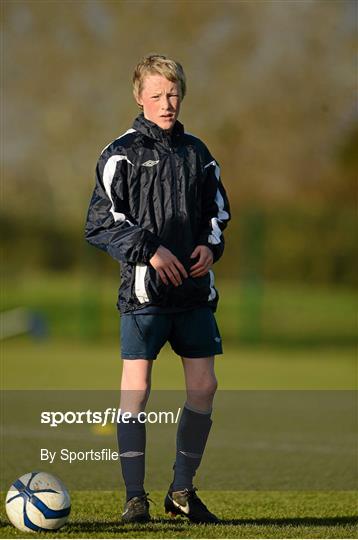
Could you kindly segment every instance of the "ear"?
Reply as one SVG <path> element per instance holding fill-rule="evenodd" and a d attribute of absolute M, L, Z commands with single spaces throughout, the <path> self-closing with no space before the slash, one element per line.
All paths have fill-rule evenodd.
<path fill-rule="evenodd" d="M 143 105 L 142 99 L 141 99 L 140 95 L 138 95 L 134 92 L 133 91 L 133 95 L 136 102 L 138 106 L 142 107 Z"/>

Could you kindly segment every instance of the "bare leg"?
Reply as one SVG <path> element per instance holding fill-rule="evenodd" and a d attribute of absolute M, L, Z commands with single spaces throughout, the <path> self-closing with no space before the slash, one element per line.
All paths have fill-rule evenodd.
<path fill-rule="evenodd" d="M 171 488 L 174 493 L 193 488 L 192 482 L 203 455 L 212 423 L 211 417 L 212 405 L 217 383 L 214 371 L 214 357 L 192 358 L 182 357 L 187 393 L 187 400 L 180 419 L 177 432 L 177 443 L 173 482 Z"/>
<path fill-rule="evenodd" d="M 211 411 L 214 397 L 217 387 L 217 381 L 214 369 L 214 356 L 209 357 L 197 358 L 190 358 L 182 357 L 182 361 L 184 369 L 187 397 L 187 405 L 194 409 L 205 413 Z"/>
<path fill-rule="evenodd" d="M 121 385 L 121 394 L 120 407 L 122 412 L 130 412 L 135 415 L 142 411 L 144 411 L 149 397 L 151 386 L 151 374 L 153 361 L 144 359 L 128 360 L 123 359 L 123 363 Z"/>

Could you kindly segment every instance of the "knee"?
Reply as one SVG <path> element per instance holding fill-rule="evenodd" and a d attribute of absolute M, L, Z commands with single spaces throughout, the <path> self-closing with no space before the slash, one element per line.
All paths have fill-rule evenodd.
<path fill-rule="evenodd" d="M 121 388 L 121 407 L 122 411 L 128 411 L 134 413 L 144 410 L 149 397 L 151 386 L 151 367 L 146 360 L 139 360 L 137 361 L 124 361 L 122 373 Z"/>
<path fill-rule="evenodd" d="M 136 398 L 136 400 L 142 410 L 144 410 L 147 404 L 149 398 L 150 392 L 150 385 L 148 385 L 145 390 L 135 391 L 139 393 L 138 394 Z"/>
<path fill-rule="evenodd" d="M 199 398 L 212 399 L 214 396 L 218 387 L 218 383 L 214 374 L 209 374 L 211 375 L 200 378 L 195 385 L 192 385 L 191 388 L 188 388 L 190 394 Z"/>
<path fill-rule="evenodd" d="M 130 412 L 133 414 L 137 414 L 145 410 L 149 396 L 150 392 L 150 385 L 148 388 L 139 390 L 123 390 L 123 388 L 121 392 L 120 407 L 123 412 Z"/>
<path fill-rule="evenodd" d="M 132 372 L 128 370 L 122 372 L 121 389 L 122 391 L 126 391 L 145 395 L 150 393 L 151 385 L 151 379 L 150 374 L 144 373 Z"/>
<path fill-rule="evenodd" d="M 148 400 L 150 394 L 151 388 L 151 387 L 150 383 L 144 383 L 139 386 L 138 384 L 132 387 L 128 386 L 125 388 L 122 387 L 121 392 L 124 395 L 130 396 L 133 400 L 134 399 L 139 402 L 144 402 Z"/>
<path fill-rule="evenodd" d="M 211 397 L 213 398 L 216 392 L 218 387 L 218 383 L 216 378 L 213 374 L 212 376 L 207 378 L 204 382 L 201 388 L 204 393 L 205 393 L 207 397 Z"/>
<path fill-rule="evenodd" d="M 121 392 L 121 402 L 120 404 L 122 411 L 129 411 L 133 413 L 137 413 L 141 411 L 145 410 L 146 405 L 150 394 L 151 387 L 149 381 L 143 381 L 138 384 L 138 380 L 135 385 L 127 384 L 124 388 L 122 385 Z"/>
<path fill-rule="evenodd" d="M 150 384 L 148 383 L 140 389 L 138 390 L 132 390 L 134 396 L 135 394 L 137 401 L 142 401 L 140 402 L 146 403 L 148 399 L 150 394 L 151 388 Z"/>

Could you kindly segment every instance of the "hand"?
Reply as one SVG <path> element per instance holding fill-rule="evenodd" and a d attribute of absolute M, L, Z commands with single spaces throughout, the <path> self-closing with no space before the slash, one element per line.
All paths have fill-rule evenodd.
<path fill-rule="evenodd" d="M 201 277 L 207 274 L 210 268 L 213 263 L 213 254 L 210 248 L 204 245 L 198 245 L 191 254 L 190 258 L 195 258 L 199 256 L 198 262 L 193 265 L 190 270 L 190 277 Z"/>
<path fill-rule="evenodd" d="M 159 247 L 155 253 L 149 261 L 153 268 L 158 272 L 161 279 L 164 284 L 168 285 L 169 281 L 176 287 L 182 284 L 182 277 L 187 278 L 188 275 L 184 267 L 174 254 L 169 250 L 163 246 L 159 246 Z"/>

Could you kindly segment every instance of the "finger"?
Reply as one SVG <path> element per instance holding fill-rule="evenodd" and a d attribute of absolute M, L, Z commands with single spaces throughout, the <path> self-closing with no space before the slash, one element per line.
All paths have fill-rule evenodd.
<path fill-rule="evenodd" d="M 206 257 L 208 256 L 204 256 L 200 258 L 198 262 L 194 264 L 191 268 L 191 271 L 195 270 L 201 267 L 208 266 L 210 261 L 210 258 Z"/>
<path fill-rule="evenodd" d="M 192 266 L 191 265 L 190 272 L 193 272 L 191 271 L 196 270 L 203 267 L 204 266 L 205 266 L 204 262 L 200 260 L 199 261 Z"/>
<path fill-rule="evenodd" d="M 172 284 L 176 287 L 180 285 L 180 284 L 175 276 L 172 271 L 170 267 L 166 267 L 165 270 L 166 275 L 169 279 Z"/>
<path fill-rule="evenodd" d="M 181 284 L 182 282 L 181 274 L 180 273 L 174 263 L 173 263 L 169 265 L 169 268 L 172 273 L 175 277 L 178 283 Z"/>
<path fill-rule="evenodd" d="M 208 266 L 206 265 L 201 265 L 200 267 L 196 268 L 196 269 L 191 271 L 190 274 L 193 278 L 194 275 L 194 277 L 201 273 L 207 273 L 208 271 Z"/>
<path fill-rule="evenodd" d="M 209 270 L 205 269 L 201 271 L 196 271 L 195 273 L 191 274 L 192 279 L 193 278 L 196 278 L 205 276 L 208 272 L 208 271 Z"/>
<path fill-rule="evenodd" d="M 176 288 L 178 285 L 178 284 L 175 278 L 172 273 L 171 273 L 169 269 L 166 269 L 166 275 L 168 278 L 171 284 L 172 283 Z"/>
<path fill-rule="evenodd" d="M 194 272 L 202 270 L 209 270 L 211 266 L 211 261 L 207 259 L 206 259 L 203 261 L 195 264 L 190 270 L 191 273 Z"/>
<path fill-rule="evenodd" d="M 203 264 L 203 262 L 205 259 L 206 258 L 205 253 L 204 254 L 201 250 L 199 253 L 199 259 L 193 266 L 200 264 Z"/>
<path fill-rule="evenodd" d="M 184 278 L 187 278 L 188 276 L 187 272 L 182 264 L 177 258 L 174 262 L 174 264 L 176 267 L 180 272 Z"/>
<path fill-rule="evenodd" d="M 194 250 L 190 256 L 190 258 L 194 258 L 198 256 L 200 253 L 200 248 L 198 245 Z"/>
<path fill-rule="evenodd" d="M 158 270 L 158 272 L 162 282 L 166 285 L 168 285 L 169 284 L 167 278 L 165 274 L 162 270 Z"/>

